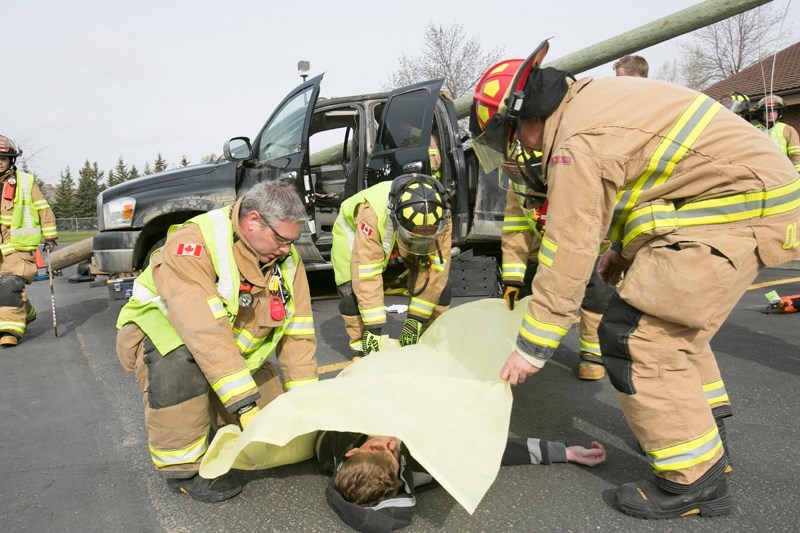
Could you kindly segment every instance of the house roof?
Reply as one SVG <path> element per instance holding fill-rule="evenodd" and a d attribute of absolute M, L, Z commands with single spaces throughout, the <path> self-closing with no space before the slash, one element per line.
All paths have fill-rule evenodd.
<path fill-rule="evenodd" d="M 744 69 L 737 73 L 706 88 L 702 92 L 717 100 L 736 91 L 746 94 L 752 99 L 763 96 L 765 92 L 765 85 L 768 89 L 774 61 L 774 76 L 772 76 L 772 93 L 782 95 L 800 92 L 800 41 L 790 46 Z"/>

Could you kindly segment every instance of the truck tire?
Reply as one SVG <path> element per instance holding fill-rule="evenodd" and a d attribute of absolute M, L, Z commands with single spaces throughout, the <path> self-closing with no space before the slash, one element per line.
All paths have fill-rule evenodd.
<path fill-rule="evenodd" d="M 149 266 L 152 255 L 165 244 L 166 238 L 167 237 L 163 237 L 154 244 L 149 250 L 146 255 L 142 266 L 142 270 L 146 269 Z"/>

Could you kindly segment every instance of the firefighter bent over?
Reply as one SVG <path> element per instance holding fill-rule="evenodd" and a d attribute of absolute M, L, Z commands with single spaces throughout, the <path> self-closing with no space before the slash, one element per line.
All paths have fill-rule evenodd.
<path fill-rule="evenodd" d="M 710 516 L 728 513 L 733 505 L 725 473 L 728 463 L 724 419 L 732 414 L 730 400 L 709 343 L 759 271 L 800 257 L 800 181 L 792 164 L 771 145 L 770 139 L 702 93 L 655 80 L 626 77 L 574 80 L 567 72 L 539 67 L 548 47 L 545 41 L 515 72 L 506 94 L 489 91 L 479 82 L 474 99 L 473 117 L 483 134 L 472 143 L 485 168 L 495 159 L 510 161 L 535 150 L 543 152 L 543 178 L 538 185 L 548 200 L 547 229 L 543 237 L 533 291 L 514 349 L 499 374 L 515 386 L 539 371 L 559 345 L 575 317 L 601 242 L 607 237 L 613 244 L 601 257 L 597 269 L 604 282 L 614 284 L 626 273 L 601 322 L 599 336 L 605 365 L 627 421 L 653 469 L 654 478 L 624 484 L 616 490 L 616 503 L 621 511 L 640 518 L 668 518 L 697 514 Z"/>
<path fill-rule="evenodd" d="M 134 373 L 142 391 L 149 448 L 153 463 L 165 476 L 169 487 L 201 501 L 218 503 L 241 492 L 241 485 L 229 476 L 206 481 L 197 474 L 213 433 L 221 425 L 238 422 L 244 430 L 263 406 L 291 387 L 317 382 L 316 344 L 307 278 L 299 254 L 292 243 L 299 237 L 307 212 L 293 187 L 279 182 L 263 182 L 250 189 L 233 205 L 203 214 L 171 229 L 164 245 L 152 258 L 150 266 L 136 279 L 131 298 L 121 311 L 118 320 L 117 352 L 124 369 Z M 277 357 L 284 381 L 283 385 L 272 360 Z"/>
<path fill-rule="evenodd" d="M 12 140 L 0 134 L 0 185 L 2 192 L 0 203 L 0 276 L 0 347 L 15 347 L 25 332 L 27 325 L 36 318 L 36 313 L 26 296 L 25 285 L 33 282 L 37 269 L 33 254 L 40 243 L 44 242 L 44 250 L 48 252 L 55 248 L 57 236 L 55 216 L 36 183 L 33 175 L 18 170 L 15 164 L 16 158 L 23 153 Z"/>
<path fill-rule="evenodd" d="M 382 182 L 360 192 L 343 202 L 333 230 L 332 259 L 337 287 L 341 298 L 339 306 L 351 348 L 357 356 L 379 351 L 382 329 L 386 323 L 383 280 L 382 276 L 395 249 L 408 269 L 408 288 L 410 295 L 408 314 L 400 334 L 400 343 L 404 346 L 417 343 L 421 334 L 430 322 L 447 309 L 450 303 L 449 275 L 452 228 L 445 190 L 440 182 L 426 175 L 410 174 L 401 176 L 392 181 Z"/>

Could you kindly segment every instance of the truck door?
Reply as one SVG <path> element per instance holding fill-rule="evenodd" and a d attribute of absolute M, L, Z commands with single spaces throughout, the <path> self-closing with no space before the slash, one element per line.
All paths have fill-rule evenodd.
<path fill-rule="evenodd" d="M 433 124 L 435 107 L 444 79 L 436 79 L 400 88 L 392 92 L 382 110 L 376 139 L 371 156 L 366 165 L 365 188 L 383 181 L 391 180 L 403 174 L 413 172 L 431 173 L 428 151 Z"/>
<path fill-rule="evenodd" d="M 294 184 L 304 202 L 311 221 L 314 220 L 314 192 L 308 169 L 308 139 L 309 125 L 318 96 L 323 75 L 319 75 L 302 84 L 287 95 L 273 113 L 253 142 L 251 157 L 243 162 L 241 181 L 239 188 L 240 192 L 249 188 L 256 183 L 265 180 L 281 180 Z M 316 232 L 313 222 L 308 225 L 313 237 Z"/>

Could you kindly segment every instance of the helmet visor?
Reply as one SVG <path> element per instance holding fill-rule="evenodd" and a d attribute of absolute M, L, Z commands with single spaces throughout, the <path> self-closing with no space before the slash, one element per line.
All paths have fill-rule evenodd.
<path fill-rule="evenodd" d="M 423 256 L 433 254 L 439 250 L 438 237 L 444 229 L 444 224 L 442 220 L 438 226 L 419 226 L 412 232 L 400 225 L 397 228 L 397 241 L 398 247 L 410 254 Z"/>

